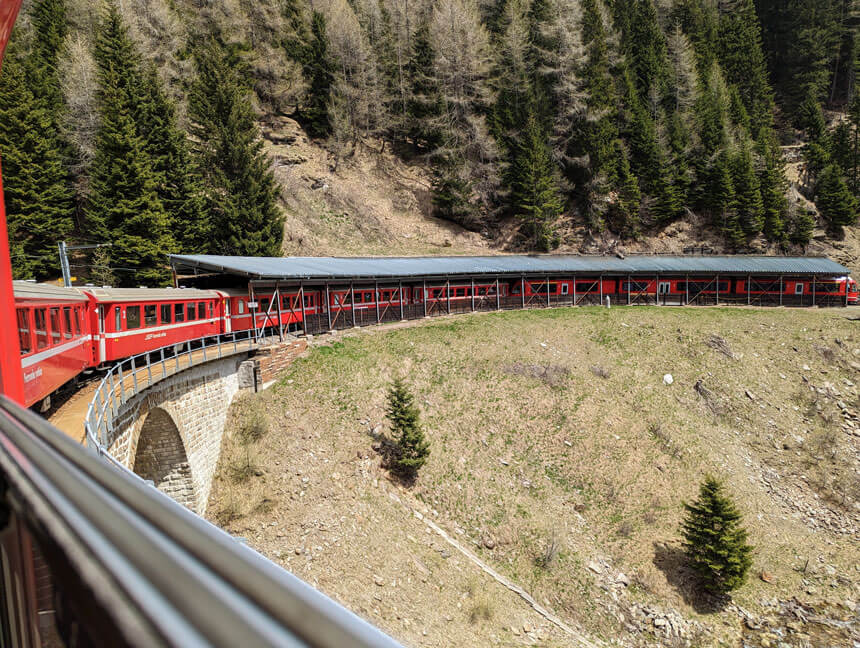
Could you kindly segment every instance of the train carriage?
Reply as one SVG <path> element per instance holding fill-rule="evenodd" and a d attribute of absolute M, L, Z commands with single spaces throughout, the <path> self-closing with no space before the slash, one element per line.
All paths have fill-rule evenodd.
<path fill-rule="evenodd" d="M 223 332 L 224 295 L 220 291 L 191 289 L 102 288 L 84 288 L 92 298 L 91 319 L 91 329 L 93 333 L 93 364 L 99 365 L 173 344 L 178 344 L 191 339 L 216 335 Z"/>
<path fill-rule="evenodd" d="M 41 401 L 45 407 L 50 406 L 49 395 L 67 383 L 73 380 L 89 366 L 92 360 L 90 323 L 88 318 L 89 298 L 79 290 L 16 280 L 13 285 L 16 309 L 16 323 L 24 384 L 25 405 L 29 407 Z"/>

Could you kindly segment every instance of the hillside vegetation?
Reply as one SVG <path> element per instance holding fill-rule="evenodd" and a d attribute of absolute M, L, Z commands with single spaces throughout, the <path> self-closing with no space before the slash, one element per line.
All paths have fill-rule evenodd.
<path fill-rule="evenodd" d="M 55 241 L 65 237 L 112 243 L 112 247 L 74 260 L 75 272 L 101 282 L 159 284 L 169 278 L 163 254 L 173 251 L 235 254 L 420 252 L 494 250 L 667 251 L 698 244 L 722 251 L 836 251 L 839 259 L 853 264 L 857 254 L 858 124 L 860 109 L 855 90 L 857 12 L 850 0 L 801 0 L 788 4 L 763 0 L 284 0 L 196 2 L 188 0 L 31 0 L 24 9 L 0 78 L 0 147 L 17 277 L 54 276 Z"/>
<path fill-rule="evenodd" d="M 741 637 L 753 646 L 849 645 L 860 638 L 856 615 L 860 586 L 860 463 L 860 404 L 856 382 L 860 373 L 860 335 L 844 310 L 810 310 L 645 307 L 560 309 L 471 315 L 323 338 L 267 392 L 235 403 L 209 509 L 215 522 L 411 646 L 578 645 L 582 638 L 617 640 L 623 645 L 737 645 Z M 722 477 L 744 516 L 754 550 L 752 572 L 729 606 L 716 612 L 698 596 L 680 549 L 682 502 L 694 500 L 704 474 Z M 405 490 L 381 468 L 380 442 L 389 432 L 384 416 L 388 386 L 401 375 L 416 395 L 431 453 L 414 486 Z M 500 580 L 530 595 L 542 614 Z"/>

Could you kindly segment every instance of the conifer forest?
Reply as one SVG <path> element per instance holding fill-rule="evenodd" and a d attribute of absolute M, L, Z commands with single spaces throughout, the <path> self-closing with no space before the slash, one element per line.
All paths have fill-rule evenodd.
<path fill-rule="evenodd" d="M 211 3 L 188 0 L 31 0 L 25 4 L 0 76 L 0 147 L 15 275 L 40 280 L 57 276 L 57 240 L 112 243 L 89 256 L 88 277 L 130 285 L 163 285 L 170 279 L 164 256 L 171 252 L 256 255 L 281 255 L 284 217 L 279 186 L 260 129 L 270 115 L 289 115 L 336 161 L 369 144 L 430 169 L 433 214 L 476 231 L 514 222 L 517 250 L 552 251 L 561 244 L 563 224 L 573 221 L 624 240 L 635 239 L 696 215 L 723 241 L 725 251 L 747 252 L 751 241 L 765 241 L 771 250 L 802 253 L 816 227 L 835 239 L 856 222 L 860 195 L 860 99 L 856 79 L 860 6 L 852 0 L 220 0 Z M 817 213 L 792 204 L 786 172 L 787 150 L 796 151 L 804 163 L 798 186 Z"/>

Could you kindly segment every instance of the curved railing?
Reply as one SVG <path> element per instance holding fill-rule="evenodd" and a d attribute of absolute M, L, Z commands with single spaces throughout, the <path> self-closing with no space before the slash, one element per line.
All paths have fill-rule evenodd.
<path fill-rule="evenodd" d="M 121 465 L 108 451 L 115 422 L 120 406 L 148 387 L 181 371 L 209 361 L 256 349 L 258 333 L 250 329 L 241 331 L 205 337 L 165 346 L 158 349 L 126 358 L 113 365 L 106 373 L 95 392 L 87 410 L 84 422 L 87 444 L 100 455 L 116 465 Z"/>

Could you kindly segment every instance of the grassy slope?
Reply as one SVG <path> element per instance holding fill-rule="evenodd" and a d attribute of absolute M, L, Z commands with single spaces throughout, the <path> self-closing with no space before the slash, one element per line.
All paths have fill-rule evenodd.
<path fill-rule="evenodd" d="M 566 640 L 515 596 L 495 585 L 427 529 L 390 495 L 415 502 L 484 559 L 566 620 L 599 637 L 628 636 L 619 618 L 634 600 L 673 608 L 710 626 L 705 645 L 740 632 L 736 614 L 700 614 L 679 559 L 677 533 L 682 500 L 693 498 L 702 475 L 709 471 L 725 477 L 746 515 L 755 552 L 754 574 L 734 600 L 754 611 L 763 597 L 858 598 L 857 498 L 844 490 L 857 486 L 858 437 L 844 433 L 832 412 L 836 398 L 813 397 L 803 377 L 819 388 L 829 381 L 851 408 L 858 406 L 857 391 L 843 382 L 858 376 L 848 363 L 860 360 L 860 332 L 844 311 L 638 308 L 604 310 L 586 308 L 464 316 L 393 331 L 369 329 L 329 347 L 319 347 L 294 365 L 278 385 L 260 397 L 272 430 L 248 452 L 262 474 L 236 483 L 227 470 L 246 453 L 229 440 L 209 509 L 229 530 L 411 645 L 521 645 L 523 623 L 543 628 L 544 646 Z M 398 373 L 406 375 L 419 397 L 432 444 L 432 455 L 411 496 L 386 481 L 372 447 L 371 429 L 383 421 L 385 386 Z M 725 337 L 738 357 L 732 360 L 703 343 L 712 332 Z M 632 578 L 631 588 L 607 591 L 599 582 L 622 571 Z M 560 549 L 548 569 L 535 565 L 554 536 Z M 234 411 L 234 427 L 258 404 L 243 400 Z M 850 533 L 815 528 L 805 520 L 810 514 Z M 713 395 L 710 406 L 693 388 L 700 378 Z M 601 559 L 611 566 L 600 577 L 586 566 Z M 610 372 L 608 379 L 594 374 L 596 365 Z M 757 577 L 763 570 L 773 576 L 770 585 Z M 674 374 L 674 385 L 663 385 L 664 373 Z M 823 572 L 825 564 L 836 568 L 837 578 Z"/>

